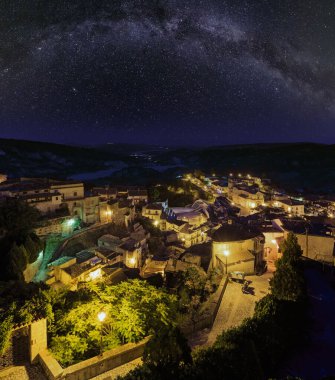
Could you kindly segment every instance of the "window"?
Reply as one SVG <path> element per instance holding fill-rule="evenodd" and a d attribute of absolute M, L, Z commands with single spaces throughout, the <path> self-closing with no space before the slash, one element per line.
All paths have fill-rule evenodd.
<path fill-rule="evenodd" d="M 58 201 L 58 197 L 54 198 L 57 200 L 55 201 Z"/>
<path fill-rule="evenodd" d="M 73 195 L 76 196 L 77 196 L 77 192 L 74 192 Z"/>

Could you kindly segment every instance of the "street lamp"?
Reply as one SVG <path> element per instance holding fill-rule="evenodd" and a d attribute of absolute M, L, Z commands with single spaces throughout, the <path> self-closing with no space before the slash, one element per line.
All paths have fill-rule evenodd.
<path fill-rule="evenodd" d="M 229 251 L 228 250 L 224 250 L 224 251 L 223 253 L 226 259 L 226 264 L 225 262 L 226 266 L 226 275 L 228 275 L 228 266 L 227 259 L 229 255 Z"/>
<path fill-rule="evenodd" d="M 106 313 L 104 311 L 100 311 L 98 314 L 98 319 L 101 323 L 100 334 L 100 355 L 104 354 L 103 353 L 103 327 L 103 323 L 106 317 Z"/>
<path fill-rule="evenodd" d="M 136 263 L 136 259 L 134 257 L 130 257 L 132 258 L 129 258 L 129 264 L 133 267 L 134 267 Z"/>

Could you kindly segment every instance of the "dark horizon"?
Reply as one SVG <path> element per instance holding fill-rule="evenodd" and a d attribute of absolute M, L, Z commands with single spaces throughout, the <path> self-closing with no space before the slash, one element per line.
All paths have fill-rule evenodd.
<path fill-rule="evenodd" d="M 116 142 L 94 143 L 90 144 L 88 143 L 60 142 L 48 140 L 38 140 L 4 137 L 0 136 L 0 140 L 6 140 L 15 142 L 32 143 L 43 144 L 43 143 L 56 145 L 81 147 L 84 148 L 97 148 L 110 145 L 112 146 L 114 145 L 119 146 L 123 145 L 134 146 L 141 146 L 149 148 L 155 148 L 184 149 L 198 149 L 238 147 L 261 146 L 267 146 L 271 145 L 275 146 L 286 145 L 318 145 L 331 146 L 335 145 L 335 143 L 329 142 L 297 141 L 291 141 L 287 142 L 285 141 L 271 142 L 269 141 L 265 142 L 243 143 L 219 144 L 202 145 L 180 144 L 181 145 L 171 144 L 148 144 L 139 142 L 137 143 L 132 143 L 125 141 Z"/>

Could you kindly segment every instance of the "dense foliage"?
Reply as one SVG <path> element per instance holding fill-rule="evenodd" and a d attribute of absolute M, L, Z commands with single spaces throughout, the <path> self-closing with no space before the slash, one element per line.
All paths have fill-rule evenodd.
<path fill-rule="evenodd" d="M 167 199 L 169 206 L 175 207 L 184 206 L 188 204 L 192 204 L 195 200 L 200 199 L 209 200 L 209 194 L 204 191 L 190 182 L 181 180 L 169 181 L 169 185 L 160 185 L 153 187 L 149 189 L 149 194 L 150 200 L 154 202 L 158 201 L 165 202 Z"/>
<path fill-rule="evenodd" d="M 5 350 L 8 342 L 9 333 L 13 324 L 27 323 L 42 317 L 46 317 L 48 322 L 48 338 L 51 350 L 60 363 L 65 366 L 93 356 L 100 352 L 100 337 L 103 336 L 103 349 L 106 350 L 127 342 L 137 342 L 156 331 L 173 331 L 176 325 L 175 318 L 177 307 L 176 297 L 154 287 L 144 281 L 133 280 L 124 282 L 113 286 L 90 284 L 76 291 L 70 291 L 65 288 L 58 290 L 49 289 L 47 285 L 21 282 L 4 283 L 0 289 L 0 350 Z M 103 310 L 106 314 L 106 319 L 101 323 L 98 318 L 98 313 Z"/>
<path fill-rule="evenodd" d="M 272 293 L 278 300 L 296 301 L 302 297 L 304 293 L 304 280 L 299 260 L 302 255 L 302 250 L 298 243 L 297 237 L 293 233 L 289 233 L 286 240 L 283 243 L 281 247 L 283 257 L 276 261 L 276 272 L 274 276 L 271 280 Z"/>
<path fill-rule="evenodd" d="M 124 343 L 137 342 L 155 331 L 160 331 L 165 328 L 170 328 L 175 325 L 174 318 L 176 311 L 176 297 L 168 294 L 164 290 L 159 290 L 143 281 L 137 280 L 123 282 L 115 286 L 97 285 L 91 285 L 76 292 L 57 292 L 52 302 L 55 317 L 53 323 L 50 327 L 51 349 L 61 364 L 66 365 L 76 362 L 97 354 L 100 349 L 100 336 L 103 335 L 103 349 L 110 349 Z M 103 311 L 108 315 L 102 324 L 98 319 L 98 311 Z"/>
<path fill-rule="evenodd" d="M 0 202 L 0 265 L 2 269 L 0 276 L 0 280 L 23 280 L 23 272 L 29 263 L 33 263 L 38 258 L 38 253 L 42 250 L 44 245 L 36 235 L 33 230 L 37 223 L 39 216 L 38 210 L 30 206 L 24 202 L 14 198 L 8 198 Z"/>

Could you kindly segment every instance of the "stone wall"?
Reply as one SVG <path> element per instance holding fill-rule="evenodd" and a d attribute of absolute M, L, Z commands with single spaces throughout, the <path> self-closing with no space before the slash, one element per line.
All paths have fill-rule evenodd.
<path fill-rule="evenodd" d="M 218 288 L 214 294 L 210 298 L 207 302 L 208 306 L 205 313 L 203 313 L 199 319 L 198 319 L 194 325 L 190 324 L 189 319 L 181 328 L 182 332 L 186 335 L 190 335 L 196 331 L 199 331 L 206 328 L 211 328 L 215 320 L 222 299 L 228 282 L 228 277 L 224 275 L 221 281 Z"/>
<path fill-rule="evenodd" d="M 0 369 L 14 365 L 18 365 L 26 362 L 35 363 L 39 352 L 47 348 L 47 329 L 46 318 L 41 319 L 27 324 L 17 326 L 13 328 L 10 339 L 8 348 L 4 354 L 0 356 Z"/>
<path fill-rule="evenodd" d="M 30 350 L 30 362 L 35 364 L 38 360 L 38 354 L 47 348 L 47 320 L 44 318 L 34 322 L 30 324 L 29 328 Z"/>
<path fill-rule="evenodd" d="M 132 343 L 126 344 L 120 347 L 105 352 L 101 355 L 86 360 L 63 369 L 48 350 L 42 350 L 39 355 L 39 361 L 45 372 L 49 380 L 63 379 L 72 380 L 88 380 L 105 372 L 129 362 L 142 356 L 145 346 L 149 339 L 149 337 L 136 344 Z"/>

